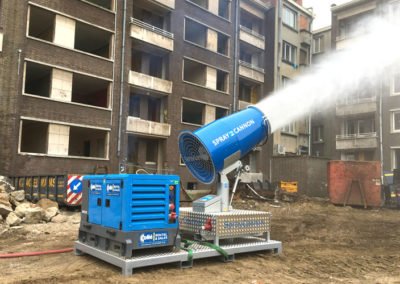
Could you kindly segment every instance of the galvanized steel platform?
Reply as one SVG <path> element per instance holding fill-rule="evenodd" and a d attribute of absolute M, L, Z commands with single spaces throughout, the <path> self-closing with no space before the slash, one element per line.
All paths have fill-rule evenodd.
<path fill-rule="evenodd" d="M 189 252 L 182 250 L 175 252 L 156 253 L 154 252 L 145 253 L 128 259 L 90 246 L 77 241 L 75 243 L 75 254 L 77 255 L 88 254 L 121 268 L 122 270 L 122 274 L 127 276 L 132 274 L 134 269 L 142 267 L 170 263 L 176 263 L 180 265 L 180 267 L 192 267 L 194 259 L 197 259 L 222 256 L 221 254 L 215 250 L 207 246 L 197 243 L 188 247 L 192 250 L 192 259 L 189 255 Z M 228 261 L 233 261 L 235 254 L 267 250 L 279 255 L 282 250 L 282 242 L 270 240 L 268 241 L 262 238 L 252 237 L 245 237 L 247 238 L 242 238 L 227 240 L 219 246 L 229 255 Z"/>

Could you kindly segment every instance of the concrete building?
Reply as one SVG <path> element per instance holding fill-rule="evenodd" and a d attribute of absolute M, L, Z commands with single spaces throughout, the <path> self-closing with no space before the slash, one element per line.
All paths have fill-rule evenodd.
<path fill-rule="evenodd" d="M 311 47 L 312 41 L 311 26 L 313 18 L 312 11 L 304 8 L 301 1 L 295 1 L 286 0 L 282 1 L 277 1 L 277 9 L 271 9 L 268 13 L 268 30 L 266 34 L 267 38 L 267 77 L 269 81 L 268 87 L 270 92 L 284 87 L 292 81 L 310 66 L 311 60 Z M 272 150 L 273 155 L 298 155 L 309 154 L 309 148 L 310 140 L 309 117 L 308 115 L 298 121 L 294 121 L 274 133 L 273 137 Z"/>
<path fill-rule="evenodd" d="M 191 176 L 180 158 L 177 144 L 179 132 L 193 129 L 257 102 L 295 76 L 310 63 L 311 30 L 311 13 L 303 8 L 300 1 L 278 1 L 282 9 L 275 8 L 273 0 L 87 0 L 53 1 L 33 0 L 29 1 L 0 1 L 0 20 L 0 136 L 3 140 L 0 147 L 0 173 L 11 176 L 77 173 L 81 174 L 92 173 L 96 167 L 105 167 L 110 172 L 134 172 L 169 173 L 181 175 L 185 188 L 198 188 L 197 181 Z M 308 128 L 297 124 L 279 134 L 265 146 L 257 148 L 243 160 L 259 175 L 268 176 L 269 154 L 267 145 L 287 143 L 286 151 L 296 154 L 308 147 Z"/>
<path fill-rule="evenodd" d="M 120 37 L 116 35 L 121 28 L 117 16 L 120 12 L 113 0 L 63 1 L 38 1 L 2 1 L 0 5 L 0 66 L 0 135 L 1 139 L 0 154 L 0 173 L 7 175 L 25 175 L 77 173 L 93 172 L 95 165 L 105 165 L 110 168 L 117 167 L 116 157 L 117 130 L 115 126 L 118 119 L 118 101 L 119 85 L 114 83 L 118 80 L 120 65 L 120 53 L 115 51 L 120 44 Z"/>
<path fill-rule="evenodd" d="M 313 120 L 313 143 L 312 151 L 314 155 L 320 155 L 335 159 L 350 160 L 377 160 L 382 162 L 383 170 L 388 171 L 400 167 L 400 98 L 399 93 L 400 77 L 397 63 L 387 70 L 387 75 L 375 86 L 365 86 L 356 93 L 349 94 L 346 98 L 338 102 L 332 112 L 321 116 L 315 116 Z M 375 15 L 395 19 L 400 18 L 400 1 L 385 1 L 357 0 L 338 6 L 332 6 L 332 48 L 336 51 L 344 50 L 356 38 L 360 35 L 360 30 L 356 28 L 358 22 L 368 16 Z"/>
<path fill-rule="evenodd" d="M 313 36 L 312 43 L 312 63 L 314 64 L 318 64 L 322 58 L 330 53 L 332 49 L 331 30 L 331 26 L 326 27 L 315 30 L 313 30 L 312 35 Z"/>
<path fill-rule="evenodd" d="M 196 188 L 196 182 L 183 165 L 178 152 L 177 137 L 183 129 L 193 130 L 204 124 L 258 101 L 264 92 L 265 78 L 265 51 L 266 13 L 271 7 L 270 1 L 254 0 L 231 1 L 227 0 L 128 0 L 124 1 L 106 0 L 94 0 L 48 1 L 34 0 L 30 1 L 2 1 L 0 8 L 0 62 L 1 120 L 0 135 L 3 139 L 0 149 L 0 173 L 11 176 L 77 173 L 92 173 L 97 166 L 106 167 L 109 172 L 136 172 L 141 169 L 150 172 L 179 174 L 188 188 Z M 261 172 L 261 161 L 254 168 Z"/>

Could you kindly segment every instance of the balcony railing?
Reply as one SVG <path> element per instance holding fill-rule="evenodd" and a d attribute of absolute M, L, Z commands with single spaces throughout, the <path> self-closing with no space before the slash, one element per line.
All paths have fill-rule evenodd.
<path fill-rule="evenodd" d="M 358 104 L 365 103 L 376 102 L 376 97 L 372 97 L 358 98 L 347 97 L 347 98 L 340 100 L 338 100 L 337 105 L 341 105 Z"/>
<path fill-rule="evenodd" d="M 144 22 L 139 20 L 132 17 L 131 19 L 131 23 L 143 28 L 161 35 L 167 37 L 171 39 L 174 39 L 174 34 L 165 30 L 161 29 Z"/>
<path fill-rule="evenodd" d="M 377 134 L 376 132 L 373 132 L 369 133 L 361 133 L 353 134 L 337 135 L 336 138 L 336 148 L 337 150 L 360 149 L 377 148 L 378 144 Z"/>
<path fill-rule="evenodd" d="M 255 70 L 259 72 L 263 73 L 265 72 L 263 68 L 257 66 L 247 62 L 240 60 L 239 59 L 239 64 L 242 66 Z"/>
<path fill-rule="evenodd" d="M 170 9 L 175 9 L 175 0 L 153 0 L 158 3 L 159 3 L 164 6 L 165 6 Z"/>
<path fill-rule="evenodd" d="M 240 61 L 239 62 L 239 75 L 243 77 L 245 77 L 254 81 L 255 81 L 263 83 L 264 81 L 264 69 L 258 67 L 250 64 L 246 62 Z"/>
<path fill-rule="evenodd" d="M 357 115 L 358 114 L 373 113 L 377 111 L 376 97 L 373 97 L 369 98 L 351 98 L 342 100 L 337 102 L 336 109 L 336 115 L 339 116 Z"/>
<path fill-rule="evenodd" d="M 301 41 L 301 42 L 307 44 L 307 45 L 311 45 L 312 39 L 312 33 L 309 31 L 303 29 L 300 31 Z"/>
<path fill-rule="evenodd" d="M 255 0 L 250 0 L 253 2 L 257 4 L 265 9 L 269 9 L 271 7 L 271 3 L 269 1 Z M 266 3 L 267 2 L 269 3 Z"/>
<path fill-rule="evenodd" d="M 155 77 L 142 73 L 136 72 L 131 70 L 129 74 L 129 84 L 143 88 L 152 90 L 168 94 L 172 93 L 172 81 L 167 80 Z"/>
<path fill-rule="evenodd" d="M 135 117 L 128 117 L 127 124 L 127 131 L 130 132 L 140 134 L 144 136 L 154 136 L 166 138 L 170 136 L 171 134 L 171 125 L 169 124 L 145 120 Z"/>
<path fill-rule="evenodd" d="M 245 31 L 245 32 L 250 34 L 260 39 L 265 40 L 265 37 L 262 35 L 244 26 L 240 25 L 240 29 L 243 31 Z"/>
<path fill-rule="evenodd" d="M 372 132 L 370 133 L 366 133 L 348 134 L 344 134 L 336 135 L 336 139 L 338 140 L 351 139 L 366 138 L 377 137 L 377 132 Z"/>

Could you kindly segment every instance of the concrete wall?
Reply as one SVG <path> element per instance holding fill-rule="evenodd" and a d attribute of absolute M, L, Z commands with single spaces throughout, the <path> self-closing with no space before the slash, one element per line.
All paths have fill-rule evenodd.
<path fill-rule="evenodd" d="M 276 157 L 272 158 L 272 177 L 271 181 L 298 181 L 299 193 L 309 196 L 316 197 L 328 197 L 327 188 L 327 165 L 328 159 L 322 158 L 301 156 L 297 157 Z"/>

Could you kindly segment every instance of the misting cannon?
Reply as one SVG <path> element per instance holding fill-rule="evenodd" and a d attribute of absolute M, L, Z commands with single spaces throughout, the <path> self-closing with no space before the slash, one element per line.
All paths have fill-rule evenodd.
<path fill-rule="evenodd" d="M 245 169 L 240 159 L 257 146 L 266 142 L 270 133 L 270 125 L 263 112 L 254 105 L 246 109 L 215 121 L 193 132 L 185 131 L 179 137 L 179 146 L 182 158 L 190 172 L 201 182 L 207 184 L 217 182 L 217 195 L 207 195 L 193 202 L 193 208 L 180 208 L 180 227 L 182 232 L 194 235 L 195 238 L 202 240 L 211 240 L 218 245 L 222 239 L 230 239 L 231 242 L 240 239 L 242 243 L 238 244 L 246 251 L 251 251 L 255 250 L 252 244 L 247 242 L 252 238 L 257 238 L 261 245 L 269 248 L 274 247 L 280 251 L 282 243 L 270 240 L 270 224 L 271 214 L 268 212 L 232 209 L 231 204 L 233 194 L 240 179 L 240 175 Z M 231 198 L 229 198 L 230 188 L 227 174 L 234 172 L 236 177 Z"/>

